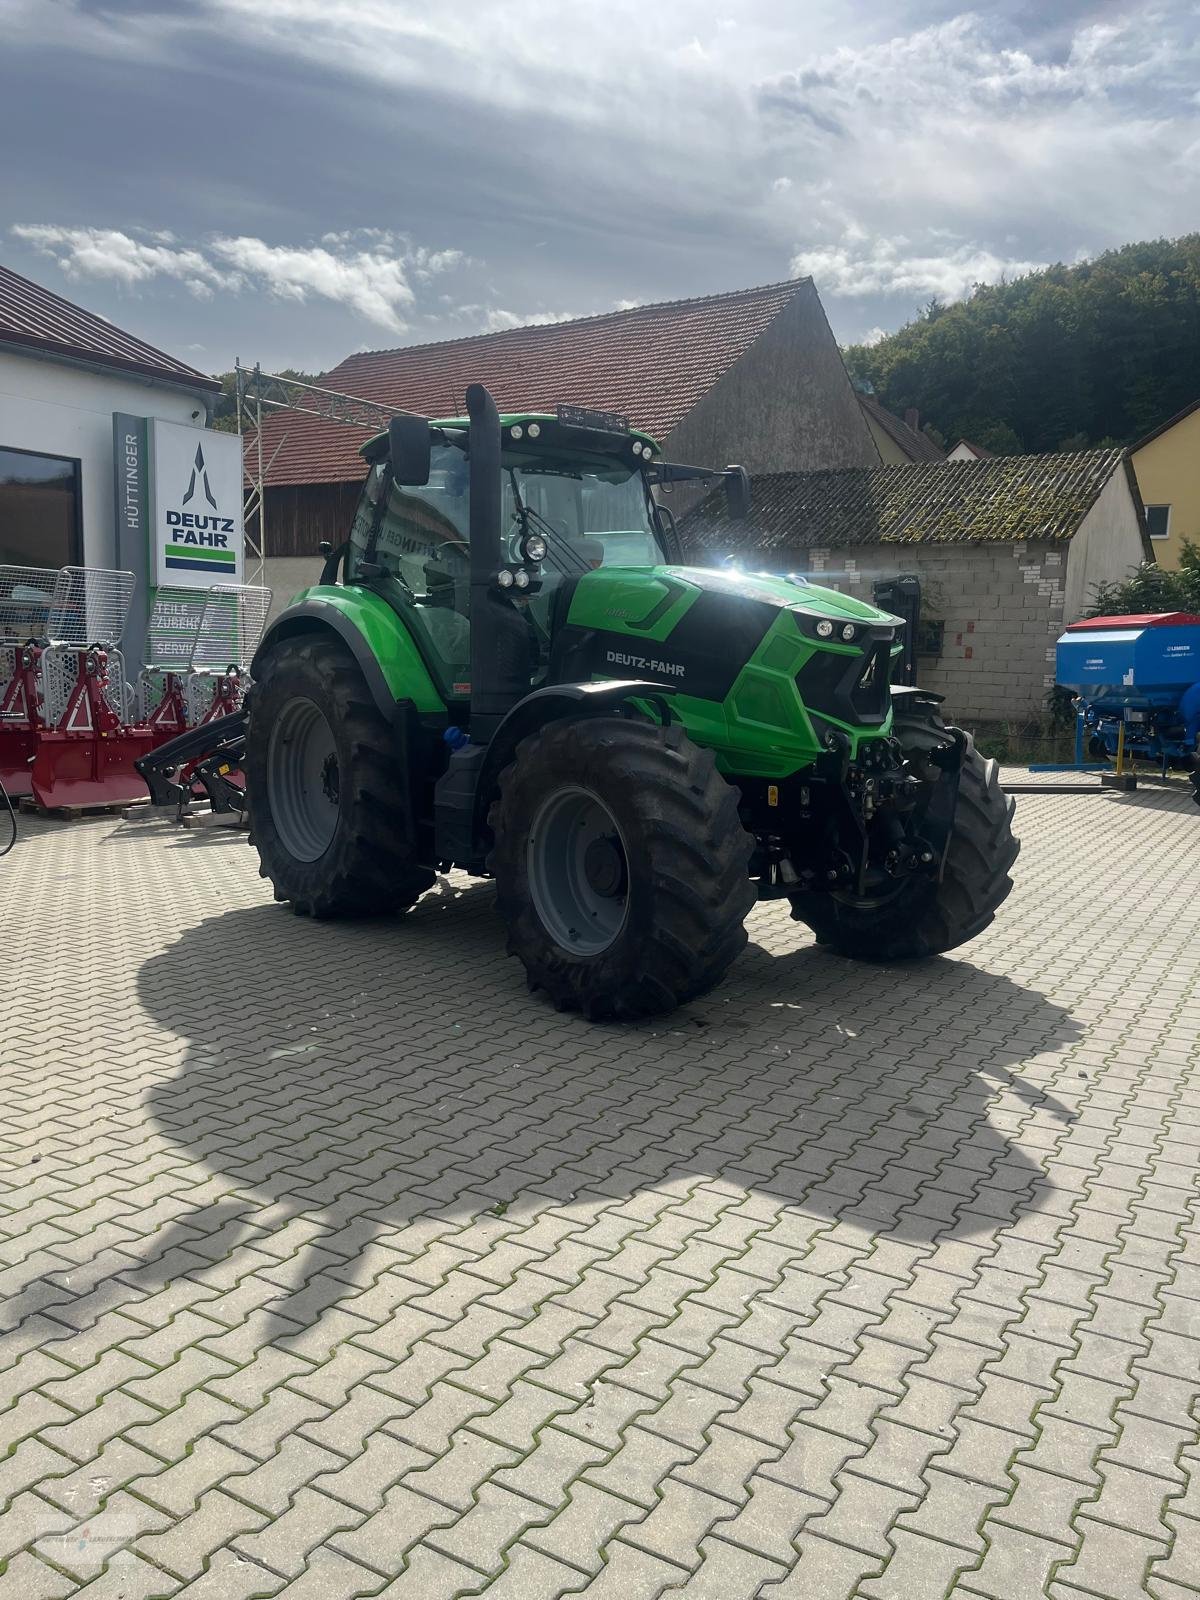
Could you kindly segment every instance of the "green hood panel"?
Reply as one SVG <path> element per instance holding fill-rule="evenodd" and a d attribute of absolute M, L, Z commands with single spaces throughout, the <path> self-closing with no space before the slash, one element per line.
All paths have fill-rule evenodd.
<path fill-rule="evenodd" d="M 874 606 L 835 590 L 774 575 L 685 566 L 627 568 L 607 566 L 580 578 L 571 607 L 570 620 L 582 626 L 627 628 L 649 638 L 664 639 L 692 602 L 701 594 L 728 595 L 733 602 L 740 599 L 839 621 L 874 623 L 896 622 L 896 618 Z"/>
<path fill-rule="evenodd" d="M 777 576 L 681 566 L 626 568 L 606 565 L 577 579 L 561 644 L 563 676 L 578 679 L 646 678 L 673 689 L 671 705 L 693 739 L 715 751 L 720 767 L 730 775 L 783 778 L 812 763 L 822 752 L 832 728 L 846 732 L 853 746 L 890 733 L 891 717 L 863 726 L 827 707 L 815 721 L 797 679 L 814 661 L 823 679 L 840 679 L 863 655 L 867 641 L 887 641 L 900 622 L 889 613 L 839 592 Z M 816 637 L 812 627 L 822 617 L 833 621 L 837 632 L 827 640 Z M 849 622 L 858 630 L 854 643 L 842 642 L 839 632 Z"/>

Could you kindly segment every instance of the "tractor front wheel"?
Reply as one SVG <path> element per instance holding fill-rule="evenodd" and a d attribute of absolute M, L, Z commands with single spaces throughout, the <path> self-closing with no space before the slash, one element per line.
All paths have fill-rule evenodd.
<path fill-rule="evenodd" d="M 544 989 L 560 1009 L 577 1008 L 591 1019 L 635 1017 L 668 1011 L 717 985 L 747 940 L 743 922 L 756 896 L 748 874 L 753 841 L 740 825 L 736 793 L 717 772 L 712 753 L 691 743 L 681 728 L 621 717 L 552 722 L 519 744 L 514 762 L 500 776 L 500 794 L 488 818 L 496 842 L 490 862 L 496 880 L 499 909 L 508 926 L 509 951 L 522 959 L 531 987 Z"/>
<path fill-rule="evenodd" d="M 333 638 L 306 635 L 282 640 L 269 651 L 250 696 L 245 767 L 251 814 L 251 840 L 260 855 L 260 875 L 271 879 L 277 900 L 290 902 L 295 912 L 320 918 L 376 915 L 408 908 L 435 880 L 432 872 L 414 863 L 405 840 L 404 819 L 398 797 L 408 780 L 387 723 L 376 708 L 360 670 L 348 651 Z"/>
<path fill-rule="evenodd" d="M 955 814 L 940 883 L 924 876 L 903 879 L 876 897 L 859 898 L 844 892 L 805 892 L 792 895 L 793 916 L 812 927 L 818 942 L 850 957 L 872 961 L 925 959 L 958 947 L 985 930 L 1012 888 L 1009 872 L 1020 848 L 1011 828 L 1015 802 L 999 787 L 997 762 L 982 757 L 967 734 Z M 928 760 L 929 752 L 948 743 L 952 733 L 930 705 L 896 710 L 893 732 L 911 765 L 929 781 L 937 781 L 938 771 Z"/>

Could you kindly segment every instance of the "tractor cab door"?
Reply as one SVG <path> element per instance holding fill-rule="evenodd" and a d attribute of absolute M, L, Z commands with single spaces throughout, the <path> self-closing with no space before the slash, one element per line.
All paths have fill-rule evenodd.
<path fill-rule="evenodd" d="M 444 445 L 433 449 L 429 484 L 420 486 L 394 484 L 385 462 L 371 467 L 351 530 L 347 569 L 348 581 L 368 582 L 404 620 L 447 702 L 469 696 L 470 661 L 469 596 L 470 573 L 467 463 L 460 449 Z"/>

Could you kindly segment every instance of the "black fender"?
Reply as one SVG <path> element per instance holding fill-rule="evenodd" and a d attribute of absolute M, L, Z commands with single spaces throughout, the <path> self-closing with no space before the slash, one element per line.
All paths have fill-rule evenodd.
<path fill-rule="evenodd" d="M 531 692 L 506 713 L 488 747 L 475 792 L 473 834 L 482 855 L 488 842 L 487 814 L 498 787 L 499 774 L 511 761 L 520 742 L 550 721 L 566 718 L 604 715 L 632 699 L 656 701 L 663 722 L 672 720 L 667 698 L 677 692 L 674 687 L 640 679 L 551 684 Z"/>
<path fill-rule="evenodd" d="M 393 697 L 379 664 L 359 629 L 339 608 L 317 599 L 301 601 L 285 610 L 266 631 L 256 650 L 250 666 L 250 678 L 256 677 L 261 663 L 273 644 L 283 639 L 326 631 L 333 632 L 350 651 L 359 667 L 376 706 L 389 725 L 395 725 L 406 702 L 399 702 Z"/>

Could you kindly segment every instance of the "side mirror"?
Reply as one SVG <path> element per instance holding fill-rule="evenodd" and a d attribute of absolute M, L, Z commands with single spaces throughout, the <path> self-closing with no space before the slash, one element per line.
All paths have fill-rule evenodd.
<path fill-rule="evenodd" d="M 393 481 L 402 485 L 421 486 L 429 483 L 431 458 L 430 426 L 427 419 L 413 414 L 405 413 L 391 417 L 388 430 L 389 452 Z"/>
<path fill-rule="evenodd" d="M 745 469 L 741 466 L 734 465 L 725 467 L 723 475 L 729 519 L 738 521 L 746 520 L 750 514 L 751 500 L 749 477 Z"/>

